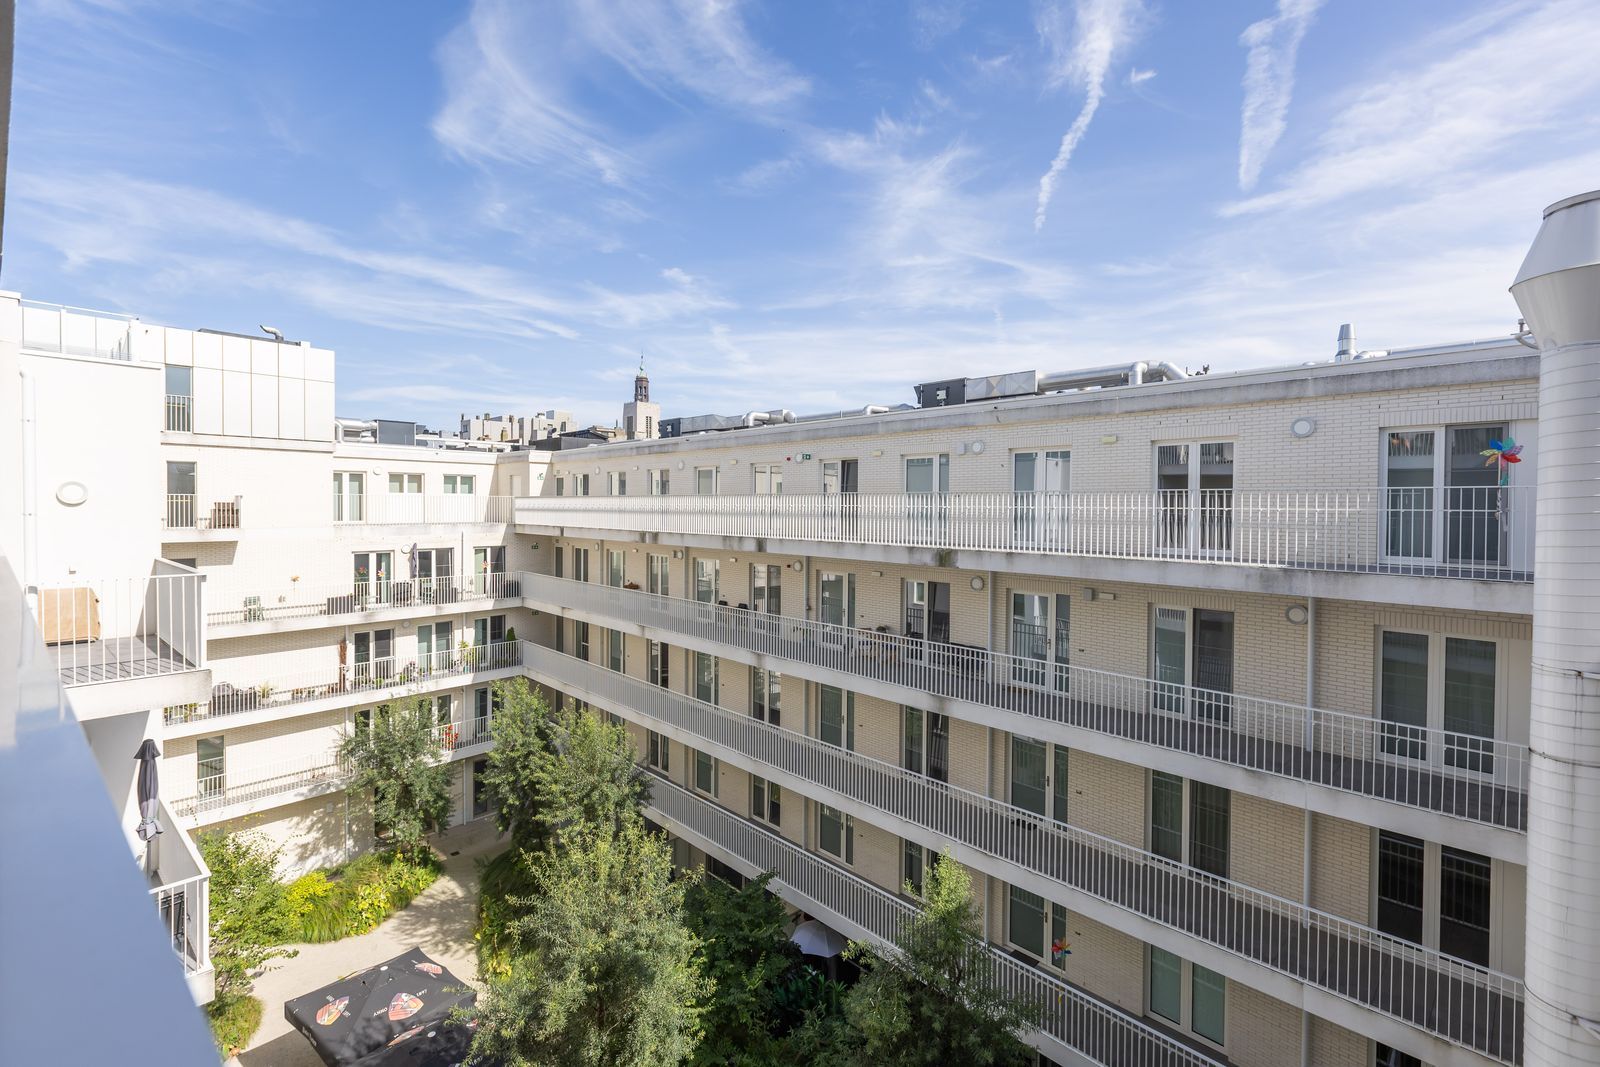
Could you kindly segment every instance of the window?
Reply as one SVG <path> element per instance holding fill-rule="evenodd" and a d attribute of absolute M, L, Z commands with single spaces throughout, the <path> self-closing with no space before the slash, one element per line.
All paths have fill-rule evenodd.
<path fill-rule="evenodd" d="M 434 720 L 437 727 L 449 727 L 453 721 L 453 703 L 451 694 L 443 693 L 435 696 L 432 701 L 434 710 Z"/>
<path fill-rule="evenodd" d="M 559 579 L 564 577 L 564 568 L 565 548 L 558 544 L 553 547 L 553 576 Z"/>
<path fill-rule="evenodd" d="M 650 494 L 654 496 L 661 496 L 670 495 L 669 469 L 662 468 L 649 471 L 650 479 Z"/>
<path fill-rule="evenodd" d="M 783 469 L 781 464 L 753 464 L 752 469 L 754 494 L 759 495 L 778 495 L 782 493 L 783 483 Z"/>
<path fill-rule="evenodd" d="M 1374 1067 L 1428 1067 L 1420 1059 L 1380 1043 L 1376 1043 L 1374 1050 Z"/>
<path fill-rule="evenodd" d="M 448 495 L 473 495 L 475 491 L 475 476 L 471 475 L 447 474 L 443 476 L 443 492 Z"/>
<path fill-rule="evenodd" d="M 1154 703 L 1159 710 L 1211 722 L 1226 723 L 1231 720 L 1234 652 L 1234 616 L 1231 612 L 1158 606 L 1153 609 L 1152 638 L 1152 672 L 1155 683 Z"/>
<path fill-rule="evenodd" d="M 919 642 L 927 641 L 948 644 L 951 640 L 950 587 L 948 583 L 907 580 L 904 585 L 904 631 L 910 642 L 907 647 L 907 655 L 920 660 L 927 651 Z"/>
<path fill-rule="evenodd" d="M 916 457 L 908 457 L 905 461 L 905 493 L 913 494 L 949 493 L 949 454 L 940 454 L 936 456 Z"/>
<path fill-rule="evenodd" d="M 197 761 L 196 765 L 197 795 L 201 797 L 213 797 L 222 795 L 226 789 L 225 762 L 225 747 L 224 736 L 201 738 L 197 741 Z"/>
<path fill-rule="evenodd" d="M 1155 946 L 1148 946 L 1148 1011 L 1219 1046 L 1224 1044 L 1227 981 L 1224 976 Z"/>
<path fill-rule="evenodd" d="M 1066 495 L 1070 489 L 1070 452 L 1063 450 L 1047 451 L 1020 451 L 1012 454 L 1014 509 L 1014 533 L 1018 542 L 1024 544 L 1062 544 L 1068 525 L 1069 505 Z"/>
<path fill-rule="evenodd" d="M 1515 527 L 1508 512 L 1520 498 L 1501 487 L 1497 464 L 1484 465 L 1482 454 L 1493 440 L 1506 440 L 1511 428 L 1507 423 L 1390 430 L 1383 431 L 1385 495 L 1384 550 L 1387 558 L 1501 566 L 1508 562 L 1506 531 Z"/>
<path fill-rule="evenodd" d="M 695 491 L 697 495 L 715 495 L 718 491 L 718 472 L 716 467 L 696 467 L 695 472 Z"/>
<path fill-rule="evenodd" d="M 818 737 L 825 743 L 854 751 L 855 714 L 853 692 L 826 685 L 818 685 L 819 711 Z"/>
<path fill-rule="evenodd" d="M 480 648 L 488 645 L 497 644 L 506 640 L 507 627 L 505 614 L 499 614 L 480 618 L 474 620 L 474 645 Z"/>
<path fill-rule="evenodd" d="M 585 661 L 589 660 L 590 646 L 590 624 L 581 620 L 573 620 L 574 634 L 574 653 L 577 658 Z"/>
<path fill-rule="evenodd" d="M 1492 890 L 1493 862 L 1486 856 L 1387 831 L 1380 831 L 1377 840 L 1376 906 L 1378 930 L 1417 944 L 1435 946 L 1443 953 L 1484 966 L 1491 966 Z"/>
<path fill-rule="evenodd" d="M 391 602 L 394 572 L 392 552 L 358 552 L 352 555 L 352 579 L 355 602 L 350 608 Z"/>
<path fill-rule="evenodd" d="M 760 668 L 751 668 L 752 715 L 774 726 L 780 724 L 782 676 L 776 672 Z"/>
<path fill-rule="evenodd" d="M 333 522 L 364 522 L 364 475 L 356 472 L 333 472 Z"/>
<path fill-rule="evenodd" d="M 1066 747 L 1013 734 L 1010 746 L 1011 803 L 1014 807 L 1063 823 L 1067 821 L 1069 801 L 1069 751 Z"/>
<path fill-rule="evenodd" d="M 626 474 L 622 471 L 611 471 L 607 473 L 608 493 L 613 496 L 626 496 Z"/>
<path fill-rule="evenodd" d="M 781 589 L 782 567 L 775 564 L 751 564 L 751 608 L 756 612 L 775 615 L 781 613 Z"/>
<path fill-rule="evenodd" d="M 1498 646 L 1495 641 L 1385 630 L 1380 634 L 1379 715 L 1383 723 L 1382 750 L 1389 755 L 1485 774 L 1493 774 L 1494 744 L 1502 697 Z M 1440 745 L 1430 744 L 1430 735 L 1440 737 Z"/>
<path fill-rule="evenodd" d="M 473 570 L 474 592 L 480 595 L 489 595 L 496 598 L 509 595 L 511 591 L 498 576 L 505 574 L 505 546 L 482 546 L 474 549 L 473 558 Z"/>
<path fill-rule="evenodd" d="M 715 758 L 706 753 L 695 750 L 693 758 L 693 781 L 695 789 L 715 797 L 718 791 L 718 764 Z"/>
<path fill-rule="evenodd" d="M 647 558 L 647 592 L 657 595 L 666 596 L 670 595 L 670 558 L 663 554 L 649 554 Z"/>
<path fill-rule="evenodd" d="M 717 657 L 711 654 L 700 652 L 694 652 L 694 695 L 697 700 L 711 704 L 717 703 L 719 696 L 719 677 Z"/>
<path fill-rule="evenodd" d="M 388 477 L 388 489 L 391 494 L 421 494 L 423 490 L 423 478 L 422 474 L 392 473 Z"/>
<path fill-rule="evenodd" d="M 607 634 L 608 666 L 611 671 L 618 673 L 625 673 L 625 637 L 622 631 L 617 629 L 608 629 Z"/>
<path fill-rule="evenodd" d="M 905 769 L 941 782 L 947 782 L 949 771 L 949 721 L 947 716 L 904 705 L 902 709 L 902 764 Z"/>
<path fill-rule="evenodd" d="M 1222 878 L 1228 877 L 1230 855 L 1231 795 L 1227 789 L 1185 779 L 1166 772 L 1152 771 L 1150 782 L 1149 849 L 1156 855 Z"/>
<path fill-rule="evenodd" d="M 1042 688 L 1049 686 L 1059 691 L 1068 691 L 1070 684 L 1070 595 L 1013 591 L 1011 595 L 1010 647 L 1012 679 L 1019 684 Z"/>
<path fill-rule="evenodd" d="M 839 859 L 848 864 L 854 864 L 854 824 L 853 817 L 830 807 L 818 804 L 818 844 L 822 851 Z"/>
<path fill-rule="evenodd" d="M 452 639 L 452 624 L 448 619 L 431 623 L 419 623 L 417 627 L 417 662 L 419 673 L 426 674 L 436 671 L 447 671 L 451 668 L 453 652 Z"/>
<path fill-rule="evenodd" d="M 694 560 L 694 576 L 695 580 L 694 599 L 701 603 L 717 603 L 719 599 L 720 560 L 697 557 Z"/>
<path fill-rule="evenodd" d="M 590 553 L 588 549 L 573 547 L 572 552 L 572 580 L 587 583 L 590 579 Z"/>
<path fill-rule="evenodd" d="M 1045 953 L 1044 936 L 1045 900 L 1041 897 L 1015 886 L 1010 886 L 1007 936 L 1010 943 L 1037 957 L 1043 957 Z"/>
<path fill-rule="evenodd" d="M 665 773 L 670 772 L 670 742 L 667 737 L 652 730 L 647 730 L 647 761 L 648 765 Z"/>
<path fill-rule="evenodd" d="M 605 580 L 607 585 L 615 587 L 622 587 L 625 583 L 625 553 L 621 550 L 606 550 L 606 569 Z"/>
<path fill-rule="evenodd" d="M 357 632 L 352 637 L 354 677 L 363 682 L 388 678 L 394 674 L 393 647 L 393 630 L 388 628 L 366 632 Z"/>
<path fill-rule="evenodd" d="M 554 481 L 555 487 L 555 496 L 560 497 L 565 495 L 565 478 L 557 476 Z"/>
<path fill-rule="evenodd" d="M 1157 534 L 1159 547 L 1176 550 L 1196 550 L 1221 553 L 1231 549 L 1234 444 L 1230 442 L 1191 442 L 1156 445 Z"/>
<path fill-rule="evenodd" d="M 412 577 L 417 597 L 424 603 L 452 603 L 458 595 L 452 581 L 453 573 L 453 550 L 449 548 L 421 548 L 412 553 Z"/>
<path fill-rule="evenodd" d="M 856 590 L 854 573 L 830 573 L 824 572 L 819 574 L 819 621 L 830 627 L 854 628 L 855 623 Z M 827 635 L 826 639 L 832 641 L 842 641 L 846 635 L 835 633 Z"/>
<path fill-rule="evenodd" d="M 473 761 L 472 770 L 472 790 L 473 794 L 472 809 L 474 818 L 486 816 L 490 810 L 490 802 L 489 791 L 484 780 L 488 770 L 488 759 L 478 759 Z"/>
<path fill-rule="evenodd" d="M 670 688 L 669 653 L 669 646 L 661 642 L 650 640 L 647 642 L 648 658 L 648 681 L 661 688 Z"/>
<path fill-rule="evenodd" d="M 781 823 L 781 790 L 779 786 L 762 778 L 751 775 L 751 814 L 756 819 L 778 827 Z"/>
<path fill-rule="evenodd" d="M 942 854 L 911 839 L 904 839 L 902 843 L 902 887 L 909 887 L 912 895 L 920 897 L 924 894 L 925 875 L 941 861 Z"/>
<path fill-rule="evenodd" d="M 500 710 L 503 702 L 500 692 L 493 687 L 484 686 L 473 689 L 473 736 L 485 736 L 489 734 L 492 720 L 495 713 Z"/>

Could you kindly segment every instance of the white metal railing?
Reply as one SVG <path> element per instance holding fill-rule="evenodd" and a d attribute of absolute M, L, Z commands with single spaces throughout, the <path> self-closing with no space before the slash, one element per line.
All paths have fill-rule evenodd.
<path fill-rule="evenodd" d="M 644 717 L 692 735 L 697 741 L 744 758 L 750 769 L 769 777 L 775 769 L 807 784 L 808 790 L 824 789 L 988 856 L 1031 872 L 1504 1062 L 1512 1062 L 1520 1043 L 1522 981 L 1317 909 L 1223 878 L 1009 804 L 878 761 L 539 646 L 530 646 L 525 654 L 527 668 L 560 686 L 577 685 L 586 698 L 628 717 Z"/>
<path fill-rule="evenodd" d="M 369 695 L 420 686 L 441 679 L 517 667 L 522 664 L 523 641 L 507 640 L 484 645 L 444 650 L 409 660 L 394 657 L 284 675 L 253 682 L 222 681 L 214 685 L 210 700 L 205 704 L 174 706 L 165 709 L 165 723 L 170 726 L 307 703 L 333 697 Z"/>
<path fill-rule="evenodd" d="M 183 432 L 192 432 L 193 424 L 193 397 L 188 395 L 165 394 L 165 416 L 164 427 L 166 431 Z"/>
<path fill-rule="evenodd" d="M 348 772 L 334 753 L 314 753 L 243 769 L 229 769 L 197 776 L 194 794 L 178 799 L 172 806 L 178 816 L 193 817 L 235 805 L 293 792 L 342 779 Z"/>
<path fill-rule="evenodd" d="M 874 630 L 846 627 L 537 574 L 524 574 L 518 584 L 528 602 L 574 609 L 903 687 L 909 690 L 997 708 L 1046 723 L 1085 729 L 1297 780 L 1520 831 L 1526 827 L 1529 760 L 1527 745 L 1441 729 L 1406 725 L 1374 718 L 1055 662 L 1043 656 L 1020 656 Z"/>
<path fill-rule="evenodd" d="M 517 521 L 525 525 L 1059 555 L 1177 560 L 1323 570 L 1408 574 L 1531 582 L 1534 538 L 1534 488 L 1490 486 L 1415 490 L 1227 490 L 1076 493 L 872 494 L 518 498 Z"/>
<path fill-rule="evenodd" d="M 209 873 L 172 882 L 151 889 L 149 893 L 175 953 L 180 958 L 187 974 L 197 973 L 209 968 Z M 173 827 L 172 832 L 183 832 Z"/>
<path fill-rule="evenodd" d="M 649 815 L 716 844 L 758 870 L 774 872 L 776 880 L 802 898 L 843 917 L 863 929 L 880 950 L 892 946 L 903 924 L 916 914 L 916 906 L 667 781 L 652 774 Z M 1026 1005 L 1035 1019 L 1036 1028 L 1097 1063 L 1115 1067 L 1215 1067 L 1220 1062 L 1040 969 L 1018 960 L 987 944 L 973 958 L 978 969 L 972 980 L 1002 987 Z"/>
<path fill-rule="evenodd" d="M 514 497 L 470 494 L 434 494 L 369 492 L 357 494 L 337 491 L 333 492 L 331 516 L 334 522 L 352 524 L 435 524 L 510 523 L 514 516 Z"/>
<path fill-rule="evenodd" d="M 313 584 L 287 580 L 269 585 L 264 583 L 243 591 L 221 592 L 208 589 L 208 624 L 217 625 L 290 619 L 321 618 L 420 605 L 439 605 L 522 598 L 522 572 L 494 572 L 468 576 L 453 576 L 398 579 L 353 580 L 340 583 Z"/>
<path fill-rule="evenodd" d="M 64 684 L 71 686 L 192 671 L 205 666 L 205 636 L 201 594 L 204 577 L 186 567 L 160 560 L 150 576 L 87 580 L 76 575 L 56 582 L 44 581 L 28 595 L 44 640 L 57 665 Z"/>
<path fill-rule="evenodd" d="M 192 494 L 169 494 L 166 498 L 163 526 L 167 529 L 216 531 L 221 530 L 236 530 L 241 527 L 242 515 L 242 496 L 212 501 L 203 500 Z"/>
<path fill-rule="evenodd" d="M 115 313 L 22 300 L 22 348 L 34 352 L 123 361 L 131 360 L 131 328 L 134 318 Z"/>

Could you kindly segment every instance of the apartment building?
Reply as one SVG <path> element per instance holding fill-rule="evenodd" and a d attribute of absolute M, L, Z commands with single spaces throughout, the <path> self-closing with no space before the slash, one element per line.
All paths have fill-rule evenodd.
<path fill-rule="evenodd" d="M 475 454 L 330 441 L 332 354 L 311 348 L 12 304 L 25 380 L 25 583 L 115 796 L 131 798 L 130 754 L 142 736 L 158 738 L 168 817 L 183 827 L 256 825 L 284 843 L 289 866 L 326 863 L 367 845 L 371 824 L 345 796 L 333 745 L 385 701 L 430 698 L 457 767 L 460 821 L 488 813 L 473 780 L 493 715 L 492 681 L 518 675 L 625 722 L 653 784 L 648 816 L 674 838 L 680 861 L 747 876 L 772 869 L 784 900 L 852 937 L 888 941 L 933 862 L 967 866 L 991 943 L 991 973 L 1038 1009 L 1030 1041 L 1050 1063 L 1408 1065 L 1596 1063 L 1592 852 L 1600 798 L 1583 711 L 1594 706 L 1600 530 L 1595 530 L 1594 386 L 1600 195 L 1556 206 L 1514 289 L 1532 328 L 1502 339 L 1338 356 L 1275 369 L 1195 376 L 1163 363 L 922 383 L 919 408 L 810 419 L 783 412 L 677 423 L 740 428 L 566 451 Z M 119 426 L 114 449 L 63 432 L 73 425 Z M 94 590 L 94 630 L 82 619 L 83 588 Z"/>

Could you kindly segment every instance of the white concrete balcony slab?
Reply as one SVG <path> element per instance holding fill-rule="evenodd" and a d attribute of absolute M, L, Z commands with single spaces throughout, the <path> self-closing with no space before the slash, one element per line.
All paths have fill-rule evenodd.
<path fill-rule="evenodd" d="M 1518 835 L 1494 849 L 1498 857 L 1522 861 L 1527 817 L 1528 747 L 1524 744 L 1172 683 L 1025 656 L 865 629 L 845 627 L 529 573 L 518 583 L 529 605 L 706 651 L 937 712 L 1136 763 L 1190 774 L 1172 763 L 1174 754 L 1266 774 L 1329 792 L 1317 809 L 1350 818 L 1348 795 L 1438 814 L 1477 825 L 1461 829 L 1467 844 L 1482 852 L 1481 826 Z M 1300 798 L 1280 794 L 1273 798 L 1298 803 Z M 1439 838 L 1436 827 L 1422 836 Z"/>
<path fill-rule="evenodd" d="M 291 717 L 418 696 L 467 684 L 484 684 L 521 674 L 523 641 L 510 640 L 444 651 L 413 660 L 387 659 L 250 680 L 240 678 L 219 682 L 198 703 L 165 706 L 164 718 L 166 737 L 192 736 Z"/>
<path fill-rule="evenodd" d="M 97 579 L 74 576 L 57 581 L 44 581 L 27 596 L 64 685 L 72 689 L 72 704 L 80 720 L 191 700 L 210 688 L 205 662 L 206 636 L 202 604 L 203 576 L 182 565 L 159 559 L 148 576 Z"/>
<path fill-rule="evenodd" d="M 807 796 L 937 849 L 949 847 L 960 861 L 1177 953 L 1346 1026 L 1381 1035 L 1380 1040 L 1435 1063 L 1453 1045 L 1500 1063 L 1515 1064 L 1521 1052 L 1522 980 L 1462 961 L 1348 920 L 990 798 L 547 649 L 530 645 L 524 659 L 532 677 L 575 698 L 590 702 Z M 1352 1019 L 1349 1007 L 1365 1008 L 1366 1019 Z"/>
<path fill-rule="evenodd" d="M 289 582 L 228 590 L 208 589 L 206 621 L 210 638 L 223 639 L 350 624 L 354 620 L 370 624 L 522 605 L 521 573 L 487 573 L 478 575 L 435 578 L 362 580 L 329 585 Z"/>

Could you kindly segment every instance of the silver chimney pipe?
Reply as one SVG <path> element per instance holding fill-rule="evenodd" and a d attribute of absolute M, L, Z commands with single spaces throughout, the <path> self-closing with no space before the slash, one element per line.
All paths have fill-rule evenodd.
<path fill-rule="evenodd" d="M 1335 357 L 1335 362 L 1344 362 L 1350 360 L 1356 356 L 1356 340 L 1353 330 L 1352 324 L 1346 323 L 1340 325 L 1338 337 L 1338 346 Z"/>
<path fill-rule="evenodd" d="M 1600 189 L 1552 204 L 1511 288 L 1540 351 L 1538 489 L 1533 631 L 1527 879 L 1524 1067 L 1597 1067 L 1600 1063 L 1600 507 L 1600 271 L 1600 193 Z"/>

